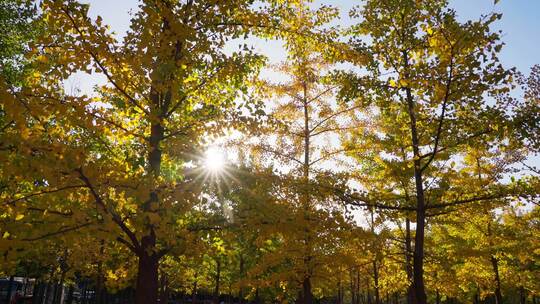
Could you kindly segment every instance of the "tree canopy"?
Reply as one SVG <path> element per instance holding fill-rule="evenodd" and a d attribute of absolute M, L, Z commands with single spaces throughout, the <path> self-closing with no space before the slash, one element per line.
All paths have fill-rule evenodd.
<path fill-rule="evenodd" d="M 342 25 L 337 6 L 296 0 L 237 1 L 143 0 L 132 14 L 128 32 L 120 39 L 100 16 L 90 17 L 89 5 L 76 0 L 42 0 L 38 4 L 31 1 L 0 1 L 0 226 L 1 274 L 32 283 L 33 303 L 165 303 L 172 301 L 247 303 L 472 303 L 536 303 L 540 295 L 540 170 L 532 163 L 539 152 L 540 66 L 522 72 L 502 64 L 499 59 L 505 38 L 492 27 L 503 15 L 496 13 L 463 22 L 445 0 L 367 0 L 349 12 L 353 24 Z M 263 40 L 281 43 L 283 54 L 282 62 L 273 62 L 254 45 Z M 85 82 L 99 77 L 105 81 L 86 92 L 68 85 L 71 78 L 81 76 Z M 16 292 L 9 286 L 6 301 Z"/>

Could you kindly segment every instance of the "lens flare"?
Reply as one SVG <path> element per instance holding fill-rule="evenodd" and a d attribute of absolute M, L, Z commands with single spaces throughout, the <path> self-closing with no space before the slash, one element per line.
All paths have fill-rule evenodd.
<path fill-rule="evenodd" d="M 205 153 L 205 165 L 207 169 L 213 172 L 218 172 L 223 170 L 225 165 L 225 157 L 223 153 L 219 148 L 215 147 L 210 147 Z"/>

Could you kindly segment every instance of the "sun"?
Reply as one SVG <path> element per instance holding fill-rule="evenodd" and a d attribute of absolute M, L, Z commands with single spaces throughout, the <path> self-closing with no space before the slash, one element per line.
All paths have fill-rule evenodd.
<path fill-rule="evenodd" d="M 225 166 L 225 157 L 223 151 L 222 151 L 217 147 L 211 147 L 205 152 L 205 156 L 204 163 L 205 161 L 205 166 L 209 171 L 214 172 L 219 172 L 223 170 Z"/>

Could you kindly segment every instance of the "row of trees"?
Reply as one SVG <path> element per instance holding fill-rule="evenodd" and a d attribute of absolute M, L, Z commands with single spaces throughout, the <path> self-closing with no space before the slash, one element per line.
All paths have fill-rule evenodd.
<path fill-rule="evenodd" d="M 143 0 L 121 42 L 100 19 L 88 18 L 88 6 L 73 0 L 43 0 L 39 10 L 29 1 L 2 1 L 0 15 L 6 24 L 1 35 L 2 89 L 0 115 L 0 198 L 2 202 L 0 228 L 3 272 L 61 284 L 91 286 L 97 303 L 107 303 L 107 294 L 135 289 L 134 303 L 163 303 L 176 294 L 195 301 L 201 293 L 230 301 L 282 302 L 388 303 L 477 302 L 491 298 L 497 303 L 535 301 L 540 291 L 540 230 L 537 200 L 539 171 L 526 162 L 538 149 L 539 69 L 534 67 L 529 77 L 502 66 L 497 57 L 502 47 L 500 35 L 489 28 L 502 16 L 494 13 L 474 21 L 460 22 L 445 0 L 368 1 L 349 12 L 356 23 L 348 28 L 330 26 L 340 12 L 330 6 L 317 7 L 304 1 L 185 1 Z M 287 60 L 275 67 L 248 45 L 253 37 L 280 40 L 287 53 Z M 237 160 L 218 171 L 204 167 L 204 150 L 218 139 Z M 99 75 L 107 81 L 89 93 L 66 89 L 66 82 L 74 75 Z M 516 86 L 522 87 L 524 95 L 511 94 Z M 280 77 L 268 77 L 270 68 Z"/>

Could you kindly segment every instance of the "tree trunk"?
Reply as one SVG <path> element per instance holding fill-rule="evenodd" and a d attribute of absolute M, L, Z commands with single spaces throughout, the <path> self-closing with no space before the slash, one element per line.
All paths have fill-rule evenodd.
<path fill-rule="evenodd" d="M 356 290 L 356 302 L 352 304 L 360 304 L 361 297 L 360 288 L 361 288 L 360 285 L 361 284 L 360 279 L 360 267 L 357 267 L 356 272 L 357 281 Z"/>
<path fill-rule="evenodd" d="M 103 263 L 100 259 L 97 264 L 97 273 L 96 282 L 95 295 L 94 293 L 95 299 L 95 303 L 98 304 L 104 304 L 104 301 L 103 296 L 104 298 L 103 289 L 104 282 L 103 267 Z M 100 255 L 103 256 L 104 254 L 104 240 L 100 240 Z"/>
<path fill-rule="evenodd" d="M 82 297 L 81 302 L 83 304 L 87 304 L 87 292 L 88 284 L 85 280 L 83 283 Z"/>
<path fill-rule="evenodd" d="M 308 90 L 307 85 L 304 81 L 303 86 L 303 98 L 302 98 L 304 117 L 304 148 L 303 172 L 304 184 L 304 217 L 309 226 L 310 220 L 311 204 L 310 193 L 308 188 L 310 173 L 310 145 L 311 133 L 309 124 L 310 118 L 308 99 Z M 311 244 L 311 235 L 308 227 L 305 227 L 305 243 L 307 250 L 306 255 L 304 258 L 304 265 L 306 273 L 304 275 L 304 279 L 302 283 L 302 299 L 304 304 L 312 304 L 313 300 L 311 281 Z"/>
<path fill-rule="evenodd" d="M 526 304 L 527 298 L 526 292 L 523 286 L 522 286 L 519 288 L 520 292 L 520 304 Z"/>
<path fill-rule="evenodd" d="M 413 272 L 411 260 L 412 253 L 413 255 L 411 234 L 410 221 L 408 214 L 406 217 L 406 224 L 405 249 L 406 271 L 408 283 L 407 290 L 407 304 L 411 304 L 415 303 L 415 298 L 413 286 Z"/>
<path fill-rule="evenodd" d="M 377 262 L 375 259 L 372 263 L 373 265 L 373 272 L 374 284 L 375 300 L 375 304 L 380 304 L 380 297 L 379 282 L 378 269 Z"/>
<path fill-rule="evenodd" d="M 232 286 L 230 281 L 228 285 L 227 304 L 231 304 L 232 300 L 232 296 L 233 292 L 232 291 Z"/>
<path fill-rule="evenodd" d="M 338 285 L 337 287 L 338 291 L 337 300 L 337 304 L 341 304 L 343 303 L 342 299 L 343 301 L 343 297 L 342 286 L 341 279 L 338 279 Z"/>
<path fill-rule="evenodd" d="M 49 304 L 50 300 L 51 294 L 53 291 L 53 284 L 49 281 L 47 284 L 46 291 L 44 292 L 46 292 L 44 296 L 45 300 L 45 304 Z"/>
<path fill-rule="evenodd" d="M 418 199 L 423 202 L 418 204 L 417 217 L 417 225 L 416 230 L 415 245 L 413 265 L 413 284 L 415 299 L 415 304 L 427 304 L 423 275 L 424 243 L 425 221 L 425 213 L 423 200 L 423 191 L 422 193 L 422 199 Z"/>
<path fill-rule="evenodd" d="M 216 258 L 216 275 L 215 279 L 214 298 L 214 302 L 215 304 L 219 304 L 219 296 L 220 286 L 221 266 L 221 262 L 219 258 L 220 257 Z"/>
<path fill-rule="evenodd" d="M 156 304 L 158 301 L 159 277 L 158 273 L 159 257 L 156 252 L 156 237 L 154 227 L 152 223 L 146 223 L 147 234 L 141 238 L 140 244 L 141 248 L 137 253 L 139 260 L 135 304 Z M 162 153 L 160 147 L 160 143 L 163 139 L 164 129 L 160 121 L 151 123 L 151 132 L 149 140 L 150 151 L 148 156 L 149 168 L 149 172 L 154 180 L 158 180 L 161 170 Z M 159 203 L 158 193 L 155 190 L 150 193 L 150 197 L 143 205 L 144 212 L 154 212 Z M 153 92 L 150 97 L 154 105 L 159 109 L 160 99 L 159 95 Z"/>
<path fill-rule="evenodd" d="M 66 304 L 71 304 L 73 303 L 74 295 L 74 285 L 71 285 L 69 288 Z"/>
<path fill-rule="evenodd" d="M 22 293 L 25 297 L 28 294 L 27 291 L 29 283 L 28 274 L 26 273 L 24 274 L 23 283 L 23 288 Z"/>
<path fill-rule="evenodd" d="M 169 108 L 171 100 L 171 93 L 170 89 L 157 89 L 162 85 L 167 77 L 159 74 L 157 66 L 152 72 L 153 82 L 151 86 L 149 97 L 151 104 L 151 113 L 158 116 L 151 119 L 150 128 L 150 136 L 148 139 L 148 153 L 147 160 L 149 165 L 147 169 L 152 181 L 152 185 L 157 184 L 161 174 L 161 168 L 162 156 L 161 143 L 164 138 L 165 129 L 163 123 L 163 121 Z M 140 247 L 136 252 L 139 259 L 135 304 L 156 304 L 158 301 L 159 278 L 158 269 L 160 257 L 156 251 L 156 237 L 154 224 L 147 219 L 145 226 L 145 235 L 141 238 Z M 150 193 L 149 198 L 142 206 L 144 212 L 156 213 L 160 204 L 160 200 L 157 189 L 153 189 Z M 157 58 L 162 60 L 158 64 L 166 63 L 169 58 Z"/>
<path fill-rule="evenodd" d="M 197 273 L 195 276 L 195 280 L 193 284 L 192 292 L 191 297 L 192 295 L 192 303 L 195 304 L 197 301 Z"/>
<path fill-rule="evenodd" d="M 372 262 L 372 266 L 374 283 L 375 299 L 375 304 L 380 304 L 379 283 L 379 281 L 377 261 L 378 257 L 376 252 Z M 371 233 L 375 236 L 376 236 L 374 224 L 374 210 L 370 208 L 371 224 Z"/>
<path fill-rule="evenodd" d="M 136 287 L 136 293 L 135 304 L 157 304 L 158 300 L 158 259 L 153 255 L 148 255 L 146 251 L 142 251 L 139 257 L 138 268 L 138 273 Z"/>
<path fill-rule="evenodd" d="M 306 304 L 311 304 L 313 303 L 313 299 L 312 290 L 311 281 L 309 277 L 306 277 L 303 282 L 303 303 Z"/>
<path fill-rule="evenodd" d="M 168 303 L 169 295 L 170 297 L 169 283 L 167 275 L 164 273 L 162 273 L 160 283 L 160 290 L 161 290 L 159 295 L 161 304 L 166 303 L 164 304 Z"/>
<path fill-rule="evenodd" d="M 241 278 L 244 279 L 243 277 L 244 275 L 244 259 L 242 254 L 240 254 L 239 259 L 239 270 Z M 243 285 L 240 285 L 239 288 L 239 304 L 243 304 L 244 302 L 244 296 L 243 289 Z"/>
<path fill-rule="evenodd" d="M 66 271 L 62 270 L 61 277 L 59 282 L 58 285 L 57 284 L 59 290 L 57 291 L 55 291 L 55 298 L 53 302 L 53 303 L 58 304 L 62 304 L 62 302 L 64 295 L 64 288 L 65 272 Z"/>
<path fill-rule="evenodd" d="M 418 135 L 416 115 L 415 102 L 410 87 L 405 87 L 406 96 L 406 100 L 408 107 L 408 114 L 410 119 L 411 137 L 413 152 L 414 175 L 416 192 L 416 228 L 413 267 L 413 285 L 415 297 L 415 304 L 427 304 L 427 300 L 424 283 L 423 273 L 424 251 L 425 227 L 425 201 L 423 179 L 422 173 L 423 169 L 421 162 L 420 144 Z M 408 77 L 408 55 L 406 51 L 403 51 L 403 55 L 406 79 Z M 436 154 L 436 151 L 431 152 Z"/>
<path fill-rule="evenodd" d="M 503 303 L 502 299 L 503 301 L 501 290 L 501 285 L 498 267 L 498 261 L 496 257 L 495 256 L 491 256 L 491 261 L 493 268 L 495 281 L 496 285 L 495 292 L 495 296 L 496 304 L 501 304 Z"/>
<path fill-rule="evenodd" d="M 59 292 L 59 283 L 55 282 L 54 284 L 53 282 L 53 288 L 54 290 L 52 298 L 52 303 L 54 304 L 58 304 Z"/>
<path fill-rule="evenodd" d="M 352 304 L 356 304 L 357 295 L 356 290 L 356 284 L 354 271 L 352 268 L 349 272 L 350 278 L 350 286 L 351 298 L 351 302 Z"/>
<path fill-rule="evenodd" d="M 372 301 L 370 291 L 370 281 L 369 276 L 366 276 L 366 303 L 371 304 L 372 304 Z"/>
<path fill-rule="evenodd" d="M 5 299 L 6 303 L 11 303 L 11 299 L 13 294 L 14 276 L 10 276 L 9 279 L 9 285 L 7 289 L 6 297 Z"/>
<path fill-rule="evenodd" d="M 38 299 L 40 299 L 41 283 L 41 281 L 37 279 L 34 282 L 34 284 L 32 294 L 32 304 L 39 304 Z"/>

